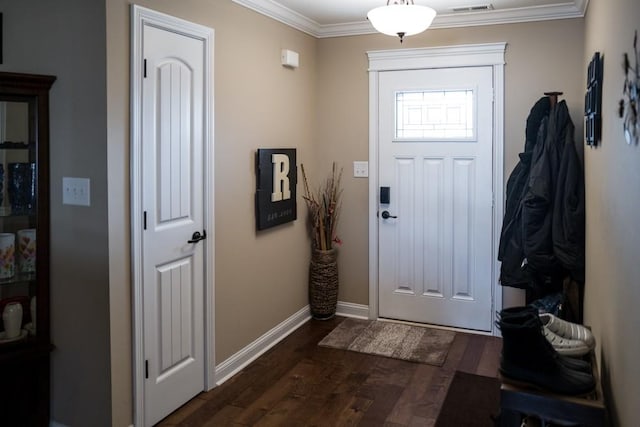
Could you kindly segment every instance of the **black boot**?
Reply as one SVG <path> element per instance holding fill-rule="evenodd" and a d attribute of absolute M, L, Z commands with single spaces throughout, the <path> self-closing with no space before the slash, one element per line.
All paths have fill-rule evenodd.
<path fill-rule="evenodd" d="M 512 316 L 513 313 L 502 310 L 499 323 L 503 338 L 503 345 L 500 371 L 502 375 L 513 380 L 523 382 L 552 392 L 569 395 L 576 395 L 585 394 L 593 390 L 595 386 L 594 378 L 589 374 L 571 369 L 561 363 L 557 353 L 543 335 L 541 323 L 537 317 L 528 317 Z"/>
<path fill-rule="evenodd" d="M 513 322 L 524 322 L 529 319 L 537 319 L 541 327 L 544 327 L 538 315 L 538 311 L 535 307 L 528 306 L 522 307 L 515 307 L 504 309 L 501 312 L 497 313 L 499 319 L 506 318 Z M 564 356 L 556 352 L 559 363 L 570 369 L 591 374 L 592 374 L 592 367 L 589 362 L 576 358 Z"/>

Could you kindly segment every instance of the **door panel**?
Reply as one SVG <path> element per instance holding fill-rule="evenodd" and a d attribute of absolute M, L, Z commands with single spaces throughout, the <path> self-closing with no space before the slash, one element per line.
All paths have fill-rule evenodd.
<path fill-rule="evenodd" d="M 492 67 L 461 68 L 381 72 L 379 82 L 379 143 L 380 155 L 378 176 L 380 185 L 391 187 L 391 204 L 380 206 L 380 210 L 387 210 L 397 218 L 379 219 L 379 315 L 384 317 L 487 331 L 491 330 L 492 285 L 491 280 L 493 175 L 492 126 Z"/>
<path fill-rule="evenodd" d="M 191 183 L 189 178 L 191 134 L 190 124 L 191 120 L 191 81 L 194 76 L 190 69 L 183 63 L 172 58 L 157 65 L 157 91 L 158 115 L 156 122 L 159 126 L 157 141 L 158 149 L 158 170 L 163 172 L 158 175 L 159 181 L 157 188 L 158 192 L 156 196 L 159 206 L 159 222 L 162 223 L 190 216 L 191 205 L 190 201 Z"/>
<path fill-rule="evenodd" d="M 474 244 L 473 239 L 475 234 L 474 199 L 475 194 L 474 181 L 475 176 L 474 165 L 474 159 L 457 158 L 452 160 L 453 166 L 453 191 L 454 195 L 452 224 L 453 228 L 453 267 L 452 298 L 456 299 L 463 298 L 471 298 L 470 287 L 474 277 L 470 277 L 473 273 L 472 268 Z"/>
<path fill-rule="evenodd" d="M 444 264 L 444 247 L 444 233 L 445 220 L 443 199 L 444 195 L 444 158 L 427 158 L 423 160 L 424 176 L 424 216 L 430 220 L 424 223 L 424 234 L 422 238 L 425 245 L 422 259 L 424 270 L 425 294 L 441 298 L 444 294 Z"/>
<path fill-rule="evenodd" d="M 395 238 L 395 246 L 397 250 L 398 257 L 396 271 L 397 288 L 399 292 L 416 293 L 414 287 L 416 283 L 414 263 L 415 259 L 412 255 L 415 243 L 414 236 L 415 223 L 414 218 L 408 216 L 402 221 L 397 222 L 397 234 Z M 398 211 L 403 213 L 404 216 L 406 212 L 413 212 L 413 207 L 415 200 L 413 196 L 415 191 L 413 175 L 415 174 L 415 159 L 411 158 L 395 158 L 395 169 L 397 186 L 393 187 L 397 189 L 398 196 Z"/>
<path fill-rule="evenodd" d="M 205 374 L 204 357 L 204 243 L 188 243 L 194 233 L 204 230 L 204 152 L 203 135 L 204 41 L 177 33 L 147 25 L 143 29 L 143 53 L 146 64 L 146 75 L 142 84 L 142 197 L 147 226 L 143 234 L 144 351 L 148 375 L 145 381 L 145 424 L 153 425 L 204 389 Z"/>
<path fill-rule="evenodd" d="M 194 310 L 194 303 L 191 290 L 192 280 L 191 268 L 193 264 L 191 257 L 167 265 L 158 267 L 158 303 L 159 345 L 159 365 L 160 369 L 159 380 L 172 368 L 193 361 L 195 346 L 191 322 L 191 314 Z"/>

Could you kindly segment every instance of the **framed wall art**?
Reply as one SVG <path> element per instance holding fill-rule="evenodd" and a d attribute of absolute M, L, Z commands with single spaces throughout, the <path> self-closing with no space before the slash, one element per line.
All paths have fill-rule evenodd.
<path fill-rule="evenodd" d="M 585 136 L 586 144 L 590 146 L 596 146 L 601 138 L 601 116 L 602 94 L 602 59 L 599 52 L 596 52 L 589 64 L 587 71 L 587 91 L 585 97 Z"/>
<path fill-rule="evenodd" d="M 256 230 L 262 230 L 296 220 L 297 216 L 296 197 L 297 176 L 296 149 L 258 149 L 256 153 Z"/>

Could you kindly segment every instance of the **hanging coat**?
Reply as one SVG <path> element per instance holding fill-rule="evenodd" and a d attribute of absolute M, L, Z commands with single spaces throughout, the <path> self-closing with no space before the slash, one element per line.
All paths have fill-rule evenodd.
<path fill-rule="evenodd" d="M 534 149 L 539 141 L 539 129 L 546 120 L 550 110 L 550 102 L 548 97 L 543 97 L 537 101 L 530 111 L 526 124 L 525 137 L 525 151 L 519 154 L 520 160 L 512 172 L 507 182 L 506 191 L 506 204 L 498 254 L 498 258 L 501 262 L 501 268 L 500 281 L 502 285 L 523 288 L 529 287 L 530 278 L 523 263 L 525 259 L 522 244 L 522 201 L 527 189 L 532 158 Z"/>
<path fill-rule="evenodd" d="M 549 283 L 548 278 L 570 274 L 574 280 L 584 282 L 584 178 L 573 140 L 574 128 L 565 101 L 560 102 L 549 114 L 549 98 L 543 98 L 536 103 L 527 122 L 527 140 L 524 153 L 520 154 L 520 161 L 512 173 L 507 184 L 507 202 L 498 258 L 501 262 L 501 285 L 541 290 Z M 537 124 L 535 143 L 531 143 L 533 128 Z M 542 116 L 533 114 L 542 112 Z"/>
<path fill-rule="evenodd" d="M 557 180 L 552 220 L 552 236 L 554 253 L 557 259 L 568 272 L 573 280 L 584 283 L 585 255 L 585 201 L 584 172 L 574 144 L 574 129 L 567 112 L 568 123 L 566 131 L 563 135 L 561 160 Z"/>
<path fill-rule="evenodd" d="M 528 265 L 540 274 L 549 275 L 555 274 L 559 267 L 553 251 L 552 228 L 553 205 L 555 201 L 555 190 L 560 161 L 560 154 L 558 148 L 559 134 L 564 131 L 564 116 L 558 112 L 562 110 L 558 103 L 547 119 L 543 121 L 538 133 L 538 141 L 533 151 L 531 166 L 527 187 L 522 203 L 523 251 Z"/>

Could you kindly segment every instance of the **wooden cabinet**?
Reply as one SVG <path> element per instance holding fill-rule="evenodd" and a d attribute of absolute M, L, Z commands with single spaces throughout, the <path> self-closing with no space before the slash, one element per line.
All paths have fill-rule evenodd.
<path fill-rule="evenodd" d="M 49 422 L 49 357 L 52 349 L 49 326 L 49 232 L 50 228 L 49 209 L 49 89 L 55 80 L 54 76 L 46 76 L 0 72 L 0 315 L 0 425 L 8 427 L 17 426 L 47 426 Z"/>

